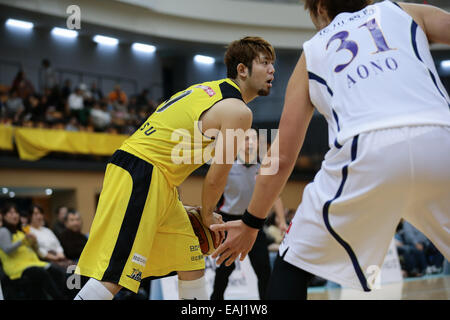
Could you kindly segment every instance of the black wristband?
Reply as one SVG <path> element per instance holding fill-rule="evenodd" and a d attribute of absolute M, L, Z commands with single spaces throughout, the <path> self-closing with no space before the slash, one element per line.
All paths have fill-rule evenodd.
<path fill-rule="evenodd" d="M 252 228 L 258 229 L 262 229 L 262 228 L 264 225 L 266 219 L 262 219 L 254 216 L 246 210 L 243 215 L 242 217 L 242 221 L 248 226 Z"/>

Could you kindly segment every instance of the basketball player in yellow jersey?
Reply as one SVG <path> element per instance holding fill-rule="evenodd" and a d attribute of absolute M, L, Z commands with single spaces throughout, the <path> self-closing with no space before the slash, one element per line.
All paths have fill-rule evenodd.
<path fill-rule="evenodd" d="M 273 65 L 275 54 L 273 47 L 260 37 L 247 37 L 233 42 L 228 46 L 225 57 L 228 78 L 194 85 L 176 94 L 160 105 L 146 121 L 114 154 L 107 165 L 103 186 L 94 220 L 90 232 L 89 239 L 81 255 L 76 272 L 91 278 L 76 296 L 76 300 L 111 299 L 123 286 L 136 293 L 142 279 L 150 276 L 159 277 L 178 272 L 179 298 L 184 299 L 208 299 L 204 274 L 205 263 L 199 244 L 176 189 L 192 172 L 210 159 L 208 149 L 215 149 L 216 156 L 209 169 L 203 184 L 201 217 L 206 226 L 222 222 L 221 217 L 213 211 L 226 185 L 228 173 L 236 157 L 238 138 L 228 138 L 226 132 L 231 129 L 243 132 L 250 128 L 253 114 L 246 104 L 258 96 L 269 95 L 275 71 Z M 224 234 L 216 232 L 216 238 L 220 243 Z"/>

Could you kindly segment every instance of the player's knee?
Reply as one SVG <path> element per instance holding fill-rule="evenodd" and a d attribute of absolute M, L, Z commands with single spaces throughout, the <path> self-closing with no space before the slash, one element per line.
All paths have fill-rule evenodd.
<path fill-rule="evenodd" d="M 187 281 L 192 280 L 196 280 L 204 276 L 205 272 L 204 268 L 199 270 L 187 271 L 178 271 L 178 278 L 181 280 L 185 280 Z"/>

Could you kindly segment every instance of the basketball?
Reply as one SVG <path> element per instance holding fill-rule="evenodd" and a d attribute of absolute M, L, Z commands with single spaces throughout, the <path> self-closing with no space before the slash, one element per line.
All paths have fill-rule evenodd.
<path fill-rule="evenodd" d="M 195 234 L 198 238 L 202 254 L 207 256 L 211 254 L 216 248 L 214 244 L 215 240 L 216 240 L 215 235 L 209 228 L 202 224 L 202 220 L 200 214 L 195 208 L 187 210 L 189 218 Z"/>

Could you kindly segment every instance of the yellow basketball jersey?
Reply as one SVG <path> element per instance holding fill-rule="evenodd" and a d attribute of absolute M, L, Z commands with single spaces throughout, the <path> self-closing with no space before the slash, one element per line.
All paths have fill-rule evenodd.
<path fill-rule="evenodd" d="M 156 110 L 135 133 L 124 142 L 120 149 L 130 153 L 158 167 L 172 185 L 178 186 L 194 171 L 213 157 L 214 140 L 203 134 L 199 127 L 199 120 L 202 114 L 221 100 L 228 98 L 242 99 L 239 87 L 231 80 L 227 78 L 219 80 L 197 84 L 175 94 L 168 100 L 159 105 Z"/>

